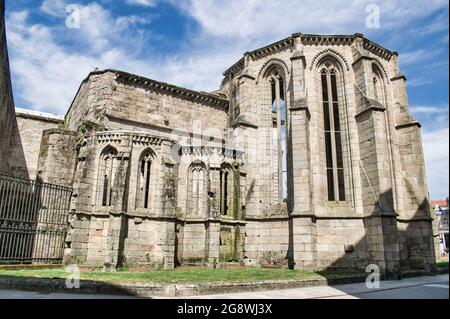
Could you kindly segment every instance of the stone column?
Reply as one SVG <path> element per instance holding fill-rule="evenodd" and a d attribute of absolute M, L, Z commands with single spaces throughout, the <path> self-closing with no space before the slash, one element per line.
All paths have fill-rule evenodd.
<path fill-rule="evenodd" d="M 107 271 L 113 271 L 122 266 L 125 234 L 127 227 L 128 218 L 126 215 L 128 199 L 127 200 L 128 188 L 128 176 L 130 153 L 128 152 L 120 152 L 116 157 L 117 161 L 115 175 L 114 184 L 112 188 L 111 199 L 111 210 L 109 213 L 109 226 L 106 238 L 104 268 Z"/>
<path fill-rule="evenodd" d="M 306 98 L 305 79 L 305 56 L 300 52 L 296 52 L 291 58 L 292 64 L 291 81 L 291 101 L 288 113 L 287 152 L 288 184 L 288 211 L 298 213 L 311 213 L 312 209 L 311 204 L 311 169 L 309 137 L 309 127 L 310 115 Z"/>

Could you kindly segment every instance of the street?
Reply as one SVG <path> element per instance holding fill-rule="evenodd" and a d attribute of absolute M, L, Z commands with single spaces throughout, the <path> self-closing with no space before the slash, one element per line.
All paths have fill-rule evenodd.
<path fill-rule="evenodd" d="M 241 293 L 223 294 L 203 296 L 183 297 L 179 299 L 291 299 L 449 299 L 449 277 L 447 273 L 442 275 L 418 277 L 405 279 L 398 281 L 382 281 L 379 288 L 370 289 L 366 287 L 365 283 L 350 284 L 344 285 L 310 287 L 293 289 L 270 291 Z M 0 299 L 105 299 L 138 298 L 131 296 L 84 294 L 50 293 L 6 290 L 0 290 Z"/>

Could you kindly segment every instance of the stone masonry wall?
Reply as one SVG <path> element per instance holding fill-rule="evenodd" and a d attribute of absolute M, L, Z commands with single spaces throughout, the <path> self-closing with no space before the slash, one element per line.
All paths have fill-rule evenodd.
<path fill-rule="evenodd" d="M 58 124 L 63 121 L 53 118 L 33 116 L 25 112 L 17 111 L 16 109 L 16 115 L 19 134 L 15 138 L 15 146 L 12 152 L 12 154 L 20 153 L 21 149 L 24 149 L 25 161 L 25 166 L 20 168 L 17 164 L 14 168 L 16 170 L 26 170 L 30 179 L 36 179 L 38 162 L 41 147 L 41 143 L 43 131 L 49 129 L 56 128 Z"/>
<path fill-rule="evenodd" d="M 75 168 L 76 168 L 76 142 L 78 137 L 76 132 L 74 132 L 58 129 L 44 130 L 41 143 L 37 170 L 40 177 L 44 182 L 65 186 L 72 187 Z"/>
<path fill-rule="evenodd" d="M 168 232 L 162 231 L 167 226 L 171 226 L 172 230 L 174 230 L 174 223 L 160 220 L 153 220 L 137 217 L 132 217 L 128 219 L 128 224 L 123 253 L 125 261 L 127 265 L 147 265 L 161 270 L 164 266 L 164 260 L 167 248 L 167 243 L 173 241 L 174 231 Z"/>
<path fill-rule="evenodd" d="M 244 262 L 249 265 L 269 264 L 284 265 L 288 265 L 289 241 L 289 224 L 287 219 L 283 220 L 268 220 L 256 222 L 254 221 L 248 221 L 245 230 L 245 251 Z"/>
<path fill-rule="evenodd" d="M 150 89 L 144 86 L 119 80 L 112 71 L 93 72 L 82 84 L 67 114 L 68 126 L 69 130 L 78 130 L 80 126 L 84 124 L 98 126 L 102 129 L 107 128 L 111 130 L 116 129 L 125 129 L 159 133 L 166 136 L 174 129 L 179 129 L 187 131 L 215 129 L 209 135 L 217 137 L 217 133 L 222 136 L 227 124 L 227 112 L 225 108 L 216 106 L 211 106 L 205 103 L 161 92 L 156 89 Z"/>
<path fill-rule="evenodd" d="M 4 0 L 0 0 L 0 173 L 10 173 L 9 169 L 10 145 L 13 141 L 15 129 L 15 118 L 13 97 L 10 77 L 9 64 L 6 39 L 4 15 L 5 5 Z"/>

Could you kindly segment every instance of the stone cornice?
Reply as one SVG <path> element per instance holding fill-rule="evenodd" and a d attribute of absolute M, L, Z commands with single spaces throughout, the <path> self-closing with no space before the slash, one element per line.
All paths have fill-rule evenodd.
<path fill-rule="evenodd" d="M 40 121 L 53 123 L 58 124 L 60 124 L 64 122 L 64 120 L 50 117 L 42 116 L 31 114 L 24 113 L 20 112 L 16 112 L 16 117 L 19 118 L 26 118 Z"/>
<path fill-rule="evenodd" d="M 295 107 L 291 107 L 290 106 L 289 111 L 293 112 L 298 111 L 305 111 L 307 119 L 309 120 L 311 117 L 310 113 L 309 108 L 308 106 L 293 106 Z"/>
<path fill-rule="evenodd" d="M 287 48 L 291 48 L 294 42 L 292 37 L 288 37 L 288 38 L 283 39 L 274 43 L 270 44 L 266 46 L 255 50 L 251 52 L 246 53 L 246 55 L 250 56 L 252 59 L 256 59 L 266 55 L 281 51 L 282 50 Z"/>
<path fill-rule="evenodd" d="M 400 222 L 409 222 L 426 221 L 433 221 L 433 218 L 429 217 L 431 216 L 426 216 L 424 213 L 422 216 L 404 217 L 397 217 L 397 220 Z"/>
<path fill-rule="evenodd" d="M 395 81 L 401 79 L 403 79 L 405 81 L 407 80 L 406 76 L 402 75 L 404 74 L 400 74 L 396 76 L 395 76 L 390 79 L 391 81 Z"/>
<path fill-rule="evenodd" d="M 385 107 L 375 106 L 370 106 L 365 109 L 361 111 L 357 114 L 356 113 L 355 118 L 357 118 L 368 112 L 373 112 L 375 111 L 382 112 L 386 111 L 386 109 Z"/>
<path fill-rule="evenodd" d="M 245 60 L 246 59 L 242 58 L 226 70 L 223 74 L 226 78 L 227 77 L 231 76 L 237 73 L 243 69 L 245 64 Z"/>
<path fill-rule="evenodd" d="M 294 42 L 299 40 L 303 45 L 326 46 L 347 46 L 352 45 L 357 38 L 362 39 L 364 49 L 384 59 L 389 60 L 393 55 L 397 55 L 397 52 L 392 52 L 364 37 L 362 34 L 356 33 L 352 35 L 325 35 L 309 34 L 295 33 L 289 37 L 250 52 L 245 53 L 243 57 L 247 56 L 254 60 L 266 56 L 266 55 L 275 53 L 288 48 L 292 49 L 294 46 Z M 245 68 L 245 59 L 242 58 L 224 72 L 224 76 L 233 76 Z"/>
<path fill-rule="evenodd" d="M 105 70 L 104 72 L 108 71 L 113 72 L 116 76 L 118 80 L 122 80 L 130 84 L 138 84 L 146 87 L 150 89 L 155 90 L 169 94 L 179 98 L 186 99 L 190 101 L 195 101 L 201 103 L 205 103 L 211 105 L 217 106 L 227 110 L 229 104 L 228 100 L 221 98 L 215 95 L 203 92 L 199 92 L 158 81 L 133 74 L 121 71 L 115 70 Z"/>
<path fill-rule="evenodd" d="M 420 128 L 421 128 L 421 124 L 417 121 L 410 121 L 412 122 L 402 123 L 395 126 L 396 129 L 401 129 L 409 127 L 416 126 Z"/>
<path fill-rule="evenodd" d="M 257 125 L 244 120 L 239 119 L 237 120 L 231 124 L 231 127 L 234 128 L 240 126 L 242 126 L 257 129 L 258 127 Z"/>
<path fill-rule="evenodd" d="M 173 143 L 175 143 L 169 139 L 162 137 L 146 133 L 132 132 L 104 131 L 106 132 L 97 132 L 93 133 L 90 137 L 95 139 L 99 142 L 103 143 L 114 142 L 118 142 L 122 140 L 122 138 L 126 138 L 131 137 L 133 143 L 139 143 L 151 145 L 156 145 L 160 146 L 164 140 L 168 140 Z"/>
<path fill-rule="evenodd" d="M 350 45 L 352 44 L 355 37 L 354 35 L 326 35 L 306 34 L 301 34 L 301 40 L 302 44 L 307 45 L 316 45 L 314 46 L 321 45 Z"/>
<path fill-rule="evenodd" d="M 242 78 L 246 78 L 254 81 L 255 79 L 256 81 L 256 78 L 246 73 L 244 73 L 240 75 L 236 78 L 239 80 L 244 79 Z"/>
<path fill-rule="evenodd" d="M 373 42 L 365 38 L 363 38 L 363 47 L 370 52 L 386 60 L 390 60 L 391 57 L 397 53 L 393 52 L 392 52 Z"/>

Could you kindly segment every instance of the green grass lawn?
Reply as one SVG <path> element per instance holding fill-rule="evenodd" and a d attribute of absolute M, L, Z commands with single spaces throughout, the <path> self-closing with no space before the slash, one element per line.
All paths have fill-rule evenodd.
<path fill-rule="evenodd" d="M 449 260 L 447 259 L 438 259 L 436 263 L 437 268 L 449 268 Z"/>
<path fill-rule="evenodd" d="M 322 272 L 318 273 L 305 271 L 284 269 L 268 269 L 254 268 L 232 269 L 206 269 L 181 270 L 173 270 L 151 271 L 148 272 L 140 271 L 133 272 L 129 271 L 105 272 L 101 271 L 90 271 L 81 273 L 81 280 L 88 280 L 120 283 L 210 283 L 255 281 L 274 280 L 327 278 L 336 275 L 349 274 L 341 272 Z M 56 269 L 34 269 L 4 270 L 0 269 L 0 276 L 17 277 L 52 278 L 66 278 L 69 274 L 62 268 Z"/>

